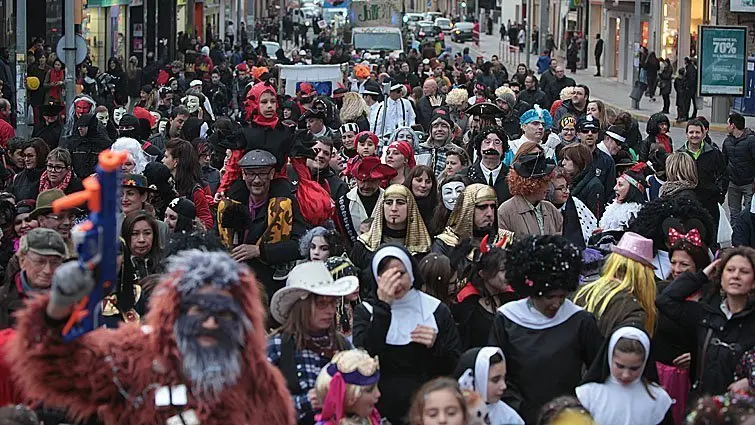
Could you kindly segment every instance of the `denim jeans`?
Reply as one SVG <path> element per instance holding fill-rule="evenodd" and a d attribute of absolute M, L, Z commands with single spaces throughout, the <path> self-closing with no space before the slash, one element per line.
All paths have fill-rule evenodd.
<path fill-rule="evenodd" d="M 753 196 L 753 185 L 751 184 L 740 186 L 730 183 L 727 192 L 731 220 L 735 219 L 742 210 L 749 211 Z"/>

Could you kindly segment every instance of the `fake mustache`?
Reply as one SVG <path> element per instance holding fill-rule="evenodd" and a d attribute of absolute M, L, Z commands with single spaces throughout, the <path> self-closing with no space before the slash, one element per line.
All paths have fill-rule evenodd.
<path fill-rule="evenodd" d="M 501 156 L 501 153 L 495 149 L 491 148 L 490 149 L 484 150 L 482 153 L 485 155 L 490 155 Z"/>

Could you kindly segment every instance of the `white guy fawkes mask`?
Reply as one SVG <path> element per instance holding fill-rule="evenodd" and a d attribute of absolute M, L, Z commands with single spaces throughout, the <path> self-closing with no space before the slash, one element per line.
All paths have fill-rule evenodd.
<path fill-rule="evenodd" d="M 119 107 L 114 109 L 113 114 L 113 119 L 116 126 L 118 126 L 120 123 L 121 118 L 125 115 L 126 111 L 124 107 Z"/>
<path fill-rule="evenodd" d="M 465 189 L 465 185 L 463 182 L 453 181 L 442 185 L 442 198 L 444 206 L 450 211 L 454 210 L 456 203 L 459 197 Z"/>
<path fill-rule="evenodd" d="M 200 101 L 199 97 L 191 95 L 189 95 L 184 98 L 184 103 L 189 112 L 193 114 L 194 113 L 198 111 L 200 107 Z"/>
<path fill-rule="evenodd" d="M 161 119 L 158 124 L 158 132 L 161 134 L 165 134 L 165 129 L 168 123 L 168 120 L 164 119 Z"/>
<path fill-rule="evenodd" d="M 101 122 L 104 127 L 108 126 L 109 114 L 108 112 L 98 112 L 96 115 L 97 120 Z"/>

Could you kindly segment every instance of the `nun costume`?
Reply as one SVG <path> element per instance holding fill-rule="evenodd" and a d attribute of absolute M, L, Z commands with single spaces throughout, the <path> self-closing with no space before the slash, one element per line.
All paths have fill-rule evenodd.
<path fill-rule="evenodd" d="M 491 366 L 491 358 L 498 354 L 503 362 L 505 362 L 505 358 L 500 348 L 494 347 L 483 347 L 481 348 L 474 348 L 467 351 L 462 355 L 457 366 L 454 376 L 459 382 L 462 389 L 473 391 L 477 392 L 487 404 L 488 417 L 490 421 L 490 425 L 525 425 L 524 421 L 515 410 L 500 400 L 493 403 L 487 403 L 488 397 L 488 388 L 489 374 Z"/>
<path fill-rule="evenodd" d="M 395 425 L 404 424 L 413 394 L 424 383 L 436 377 L 451 374 L 461 353 L 461 345 L 457 329 L 449 308 L 438 300 L 416 289 L 422 286 L 422 281 L 414 271 L 417 267 L 416 262 L 404 246 L 390 244 L 381 246 L 376 252 L 371 262 L 372 276 L 377 282 L 380 263 L 387 259 L 397 259 L 403 264 L 412 286 L 404 296 L 389 303 L 383 301 L 373 292 L 366 301 L 357 306 L 354 313 L 353 338 L 355 346 L 365 348 L 371 356 L 379 356 L 381 372 L 379 388 L 382 395 L 376 408 Z M 430 347 L 413 341 L 412 333 L 420 324 L 436 331 L 435 339 Z"/>
<path fill-rule="evenodd" d="M 597 361 L 588 371 L 584 379 L 585 383 L 576 388 L 577 397 L 592 415 L 598 425 L 670 425 L 674 423 L 671 409 L 672 399 L 660 385 L 649 382 L 646 378 L 648 354 L 650 350 L 650 340 L 646 332 L 634 326 L 626 326 L 618 329 L 612 334 L 608 343 L 603 346 L 602 357 L 605 361 Z M 623 339 L 638 341 L 644 349 L 642 372 L 634 381 L 628 383 L 620 381 L 620 375 L 614 376 L 612 368 L 616 346 Z"/>
<path fill-rule="evenodd" d="M 498 309 L 493 322 L 489 345 L 499 347 L 505 352 L 508 375 L 508 388 L 503 398 L 506 403 L 515 408 L 527 423 L 536 423 L 539 410 L 546 403 L 559 396 L 574 394 L 574 389 L 581 381 L 583 368 L 590 366 L 598 353 L 603 340 L 594 315 L 577 306 L 564 296 L 577 289 L 581 266 L 581 254 L 577 247 L 561 236 L 533 236 L 514 242 L 507 251 L 504 263 L 507 279 L 517 293 L 527 297 L 518 301 L 508 303 Z"/>

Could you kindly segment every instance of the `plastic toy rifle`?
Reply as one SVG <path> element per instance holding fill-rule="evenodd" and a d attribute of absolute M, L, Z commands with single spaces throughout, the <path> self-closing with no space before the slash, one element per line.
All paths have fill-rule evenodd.
<path fill-rule="evenodd" d="M 90 294 L 82 299 L 75 307 L 73 312 L 62 332 L 64 341 L 72 341 L 86 333 L 102 326 L 102 301 L 106 291 L 110 290 L 117 281 L 117 258 L 119 249 L 118 218 L 121 195 L 121 166 L 127 158 L 127 153 L 108 150 L 99 153 L 96 176 L 90 176 L 83 181 L 84 190 L 66 196 L 53 202 L 52 207 L 55 214 L 86 203 L 90 212 L 88 220 L 75 226 L 72 230 L 72 235 L 78 256 L 78 262 L 81 268 L 94 272 L 96 283 Z"/>

